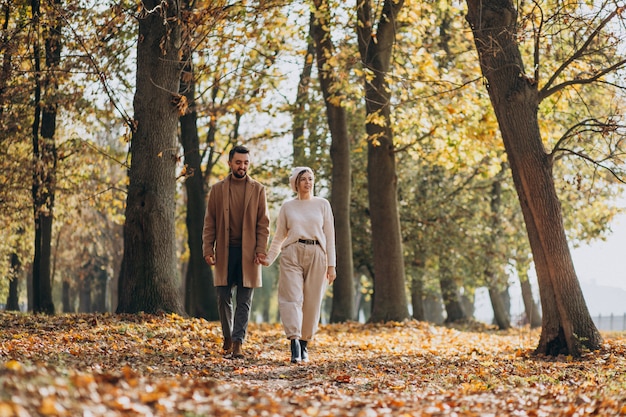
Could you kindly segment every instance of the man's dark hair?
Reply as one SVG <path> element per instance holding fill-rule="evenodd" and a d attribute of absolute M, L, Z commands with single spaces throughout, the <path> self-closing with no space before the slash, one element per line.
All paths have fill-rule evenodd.
<path fill-rule="evenodd" d="M 249 152 L 249 149 L 244 146 L 240 145 L 237 145 L 232 148 L 229 153 L 229 161 L 232 161 L 233 158 L 235 153 L 246 154 L 250 153 Z"/>

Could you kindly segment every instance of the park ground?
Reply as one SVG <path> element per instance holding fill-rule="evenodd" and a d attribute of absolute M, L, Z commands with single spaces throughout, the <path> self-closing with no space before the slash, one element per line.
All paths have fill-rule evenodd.
<path fill-rule="evenodd" d="M 355 323 L 323 325 L 310 348 L 310 363 L 296 365 L 289 363 L 288 343 L 279 324 L 251 324 L 245 346 L 246 359 L 225 359 L 221 354 L 221 332 L 218 323 L 172 315 L 120 315 L 104 314 L 47 316 L 2 312 L 0 316 L 0 416 L 180 416 L 187 417 L 210 416 L 534 416 L 626 416 L 626 333 L 603 333 L 604 343 L 600 351 L 587 353 L 580 359 L 565 357 L 550 358 L 533 355 L 540 331 L 523 328 L 502 332 L 480 324 L 444 327 L 414 321 L 380 324 Z"/>

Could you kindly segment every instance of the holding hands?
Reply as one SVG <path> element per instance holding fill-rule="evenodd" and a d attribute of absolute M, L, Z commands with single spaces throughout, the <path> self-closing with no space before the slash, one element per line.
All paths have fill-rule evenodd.
<path fill-rule="evenodd" d="M 268 263 L 266 254 L 261 253 L 257 253 L 254 259 L 254 263 L 258 265 L 269 266 L 269 261 Z"/>

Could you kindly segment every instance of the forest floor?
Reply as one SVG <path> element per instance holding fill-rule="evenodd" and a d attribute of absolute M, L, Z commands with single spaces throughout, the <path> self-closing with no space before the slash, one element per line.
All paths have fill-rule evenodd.
<path fill-rule="evenodd" d="M 449 328 L 413 321 L 380 325 L 353 323 L 322 325 L 315 341 L 310 344 L 310 363 L 293 365 L 289 361 L 288 343 L 279 325 L 251 324 L 244 348 L 246 359 L 224 359 L 221 353 L 221 332 L 218 323 L 169 315 L 158 316 L 142 315 L 133 316 L 104 314 L 46 316 L 1 312 L 0 317 L 0 417 L 13 416 L 328 416 L 626 416 L 626 333 L 604 333 L 604 347 L 579 359 L 568 357 L 551 358 L 532 355 L 540 332 L 526 328 L 503 332 L 477 325 Z"/>

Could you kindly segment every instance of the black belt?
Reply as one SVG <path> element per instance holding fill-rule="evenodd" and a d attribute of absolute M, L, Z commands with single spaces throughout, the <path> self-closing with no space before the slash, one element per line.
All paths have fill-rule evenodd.
<path fill-rule="evenodd" d="M 318 240 L 304 239 L 299 239 L 298 242 L 300 243 L 312 245 L 318 245 L 320 244 Z"/>

